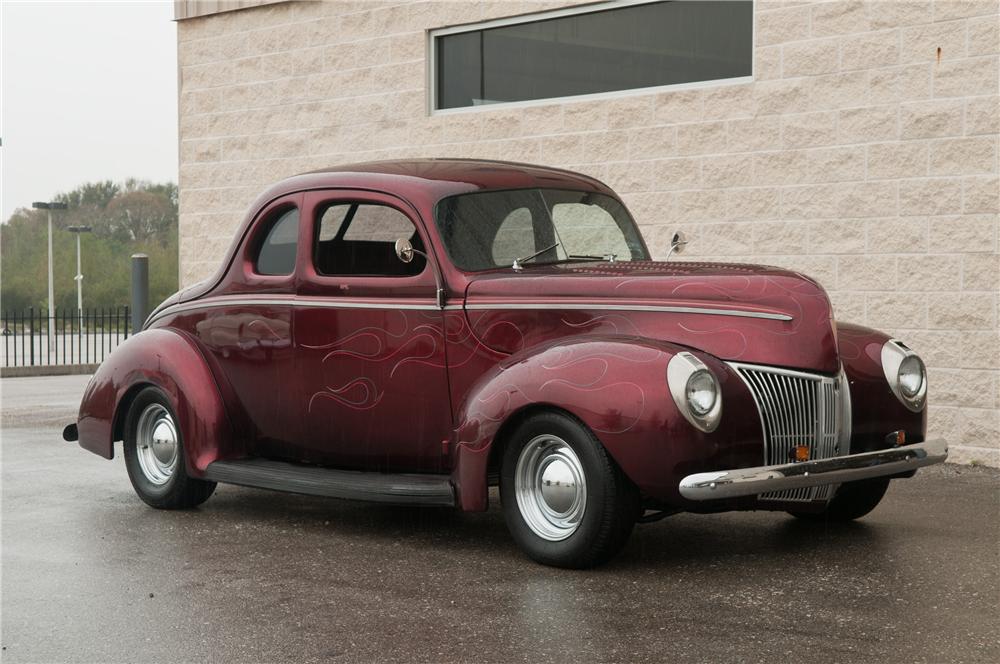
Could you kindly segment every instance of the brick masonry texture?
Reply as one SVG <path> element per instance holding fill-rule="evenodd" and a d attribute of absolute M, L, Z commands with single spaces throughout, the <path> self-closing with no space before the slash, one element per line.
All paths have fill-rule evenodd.
<path fill-rule="evenodd" d="M 427 30 L 567 6 L 568 2 L 396 2 L 286 2 L 179 21 L 181 281 L 186 285 L 213 273 L 249 203 L 266 185 L 286 176 L 326 166 L 367 160 L 433 156 L 506 159 L 566 167 L 601 178 L 623 195 L 656 254 L 663 257 L 674 229 L 687 232 L 691 258 L 763 263 L 796 269 L 817 278 L 829 292 L 838 318 L 886 330 L 920 351 L 930 369 L 930 435 L 949 437 L 953 460 L 1000 466 L 1000 290 L 998 140 L 1000 129 L 1000 13 L 997 0 L 755 2 L 754 81 L 638 94 L 593 101 L 559 101 L 515 109 L 487 108 L 432 117 L 427 110 Z"/>

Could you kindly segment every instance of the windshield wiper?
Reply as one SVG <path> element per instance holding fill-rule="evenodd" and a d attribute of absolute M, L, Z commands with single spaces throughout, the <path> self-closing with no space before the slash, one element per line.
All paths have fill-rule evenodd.
<path fill-rule="evenodd" d="M 568 259 L 587 260 L 598 260 L 610 262 L 612 263 L 616 261 L 617 255 L 613 253 L 608 253 L 601 255 L 579 255 L 571 254 L 567 256 Z"/>
<path fill-rule="evenodd" d="M 560 242 L 557 241 L 551 245 L 540 250 L 528 256 L 521 258 L 517 258 L 512 262 L 511 268 L 516 271 L 521 271 L 523 264 L 559 246 Z"/>

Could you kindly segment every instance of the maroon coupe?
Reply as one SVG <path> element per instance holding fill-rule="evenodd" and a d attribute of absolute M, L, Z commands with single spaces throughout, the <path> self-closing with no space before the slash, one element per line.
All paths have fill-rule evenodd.
<path fill-rule="evenodd" d="M 216 276 L 171 296 L 150 315 L 143 329 L 104 361 L 86 390 L 77 421 L 63 436 L 110 460 L 120 439 L 131 483 L 143 501 L 160 509 L 192 508 L 208 499 L 218 482 L 333 497 L 483 511 L 495 483 L 513 539 L 537 562 L 583 568 L 603 562 L 620 550 L 636 523 L 683 511 L 781 510 L 806 519 L 846 520 L 861 517 L 878 505 L 890 481 L 947 458 L 945 441 L 925 439 L 927 384 L 924 362 L 908 347 L 878 331 L 834 321 L 828 297 L 818 283 L 796 272 L 755 265 L 655 261 L 626 207 L 606 185 L 585 175 L 530 165 L 468 160 L 413 160 L 351 165 L 289 178 L 270 188 L 253 204 Z M 685 239 L 677 233 L 668 253 L 682 251 Z"/>

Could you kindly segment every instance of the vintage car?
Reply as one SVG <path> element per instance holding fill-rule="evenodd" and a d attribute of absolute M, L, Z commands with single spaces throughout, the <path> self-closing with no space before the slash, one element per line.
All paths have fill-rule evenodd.
<path fill-rule="evenodd" d="M 927 382 L 923 361 L 904 344 L 877 331 L 835 321 L 827 295 L 815 281 L 796 272 L 756 265 L 656 261 L 628 211 L 610 188 L 593 178 L 553 168 L 489 161 L 434 159 L 359 164 L 294 176 L 271 187 L 253 203 L 216 276 L 167 298 L 148 318 L 142 331 L 112 353 L 89 383 L 76 422 L 63 435 L 108 460 L 121 439 L 128 473 L 139 498 L 159 509 L 193 508 L 209 498 L 218 482 L 339 498 L 483 511 L 496 484 L 511 535 L 530 557 L 545 564 L 581 568 L 605 562 L 623 546 L 635 524 L 682 511 L 781 510 L 805 519 L 846 520 L 861 517 L 878 505 L 890 481 L 947 458 L 945 441 L 925 439 Z M 683 249 L 683 236 L 676 234 L 666 256 Z"/>

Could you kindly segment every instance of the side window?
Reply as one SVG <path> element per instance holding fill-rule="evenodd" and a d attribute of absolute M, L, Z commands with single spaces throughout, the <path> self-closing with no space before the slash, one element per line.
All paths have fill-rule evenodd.
<path fill-rule="evenodd" d="M 318 225 L 318 240 L 321 242 L 327 242 L 334 239 L 343 226 L 346 218 L 356 207 L 349 204 L 330 205 L 321 215 Z"/>
<path fill-rule="evenodd" d="M 536 252 L 531 212 L 526 206 L 514 210 L 507 215 L 501 223 L 493 242 L 492 255 L 493 260 L 496 265 L 510 265 L 515 259 L 529 255 Z"/>
<path fill-rule="evenodd" d="M 254 264 L 256 273 L 263 275 L 280 276 L 289 275 L 293 273 L 295 266 L 298 235 L 299 213 L 298 208 L 292 208 L 281 213 L 271 222 L 271 226 L 264 239 L 260 244 Z"/>
<path fill-rule="evenodd" d="M 335 203 L 319 210 L 315 233 L 314 264 L 318 273 L 324 275 L 409 276 L 420 274 L 424 270 L 425 258 L 416 255 L 411 263 L 402 263 L 395 254 L 395 241 L 400 238 L 408 238 L 416 249 L 423 251 L 423 246 L 415 227 L 407 216 L 394 208 L 382 205 L 361 203 Z"/>

